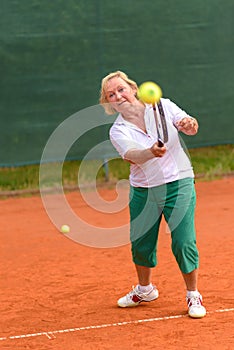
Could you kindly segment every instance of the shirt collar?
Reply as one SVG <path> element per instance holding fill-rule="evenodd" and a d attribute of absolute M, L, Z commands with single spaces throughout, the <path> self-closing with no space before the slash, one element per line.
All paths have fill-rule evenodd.
<path fill-rule="evenodd" d="M 130 122 L 124 119 L 121 113 L 119 113 L 115 122 L 116 124 L 121 125 L 127 125 L 133 127 L 135 127 L 133 126 L 135 125 Z M 145 104 L 145 117 L 146 115 L 151 108 L 152 110 L 152 105 L 150 104 Z"/>

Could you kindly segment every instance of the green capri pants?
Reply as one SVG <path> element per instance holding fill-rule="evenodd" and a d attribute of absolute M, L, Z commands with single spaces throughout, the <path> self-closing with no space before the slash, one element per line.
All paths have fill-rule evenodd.
<path fill-rule="evenodd" d="M 130 187 L 130 200 L 129 204 L 130 212 L 130 236 L 133 262 L 138 265 L 142 266 L 153 267 L 157 265 L 157 246 L 159 227 L 163 214 L 170 229 L 172 243 L 171 248 L 180 269 L 184 273 L 189 273 L 198 267 L 199 263 L 199 257 L 196 242 L 196 237 L 194 219 L 194 214 L 196 202 L 196 196 L 193 178 L 187 178 L 171 182 L 164 185 L 151 188 Z"/>

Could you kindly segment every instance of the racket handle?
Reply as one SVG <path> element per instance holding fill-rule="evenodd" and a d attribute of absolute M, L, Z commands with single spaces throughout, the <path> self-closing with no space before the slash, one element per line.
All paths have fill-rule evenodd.
<path fill-rule="evenodd" d="M 159 138 L 158 139 L 158 147 L 160 147 L 160 148 L 164 146 L 164 142 Z"/>

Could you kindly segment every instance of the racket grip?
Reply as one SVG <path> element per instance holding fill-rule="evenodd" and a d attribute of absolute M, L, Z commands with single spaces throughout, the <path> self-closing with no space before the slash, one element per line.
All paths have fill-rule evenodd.
<path fill-rule="evenodd" d="M 160 147 L 160 148 L 164 146 L 164 142 L 159 138 L 158 139 L 158 147 Z"/>

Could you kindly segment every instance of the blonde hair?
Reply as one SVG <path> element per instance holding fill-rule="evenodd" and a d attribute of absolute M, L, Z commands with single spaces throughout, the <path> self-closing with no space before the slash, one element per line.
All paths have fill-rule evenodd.
<path fill-rule="evenodd" d="M 106 113 L 110 115 L 116 113 L 116 111 L 111 106 L 107 99 L 106 94 L 106 88 L 107 82 L 111 79 L 115 77 L 118 77 L 122 79 L 127 83 L 133 88 L 137 90 L 138 90 L 138 87 L 136 82 L 128 78 L 127 74 L 121 71 L 117 71 L 109 74 L 102 79 L 100 95 L 100 97 L 99 101 L 105 110 Z"/>

